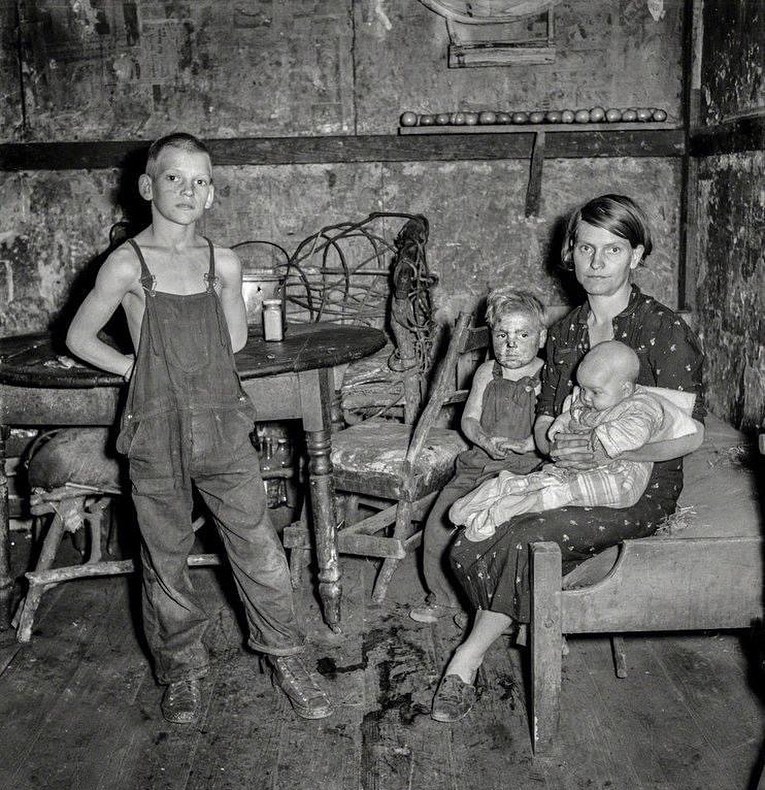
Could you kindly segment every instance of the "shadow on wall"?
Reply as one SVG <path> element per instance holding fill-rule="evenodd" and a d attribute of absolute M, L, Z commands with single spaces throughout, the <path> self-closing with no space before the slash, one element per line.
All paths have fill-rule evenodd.
<path fill-rule="evenodd" d="M 144 172 L 148 145 L 127 152 L 121 163 L 118 182 L 112 194 L 113 203 L 121 212 L 123 218 L 114 224 L 109 230 L 109 246 L 89 260 L 77 274 L 71 285 L 67 300 L 56 315 L 51 320 L 48 327 L 55 346 L 60 353 L 66 353 L 65 340 L 68 328 L 78 308 L 95 283 L 99 269 L 111 252 L 152 222 L 150 204 L 141 197 L 138 191 L 138 177 Z M 132 344 L 123 312 L 118 310 L 103 329 L 103 336 L 123 351 L 132 351 Z"/>
<path fill-rule="evenodd" d="M 562 216 L 554 223 L 546 250 L 544 265 L 546 272 L 553 278 L 558 280 L 565 297 L 566 302 L 572 306 L 578 305 L 584 302 L 586 295 L 572 272 L 563 268 L 561 262 L 561 252 L 565 236 L 568 216 Z"/>

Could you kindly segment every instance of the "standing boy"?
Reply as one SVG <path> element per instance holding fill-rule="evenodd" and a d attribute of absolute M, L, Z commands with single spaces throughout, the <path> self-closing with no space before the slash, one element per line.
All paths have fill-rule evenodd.
<path fill-rule="evenodd" d="M 133 495 L 142 541 L 144 627 L 159 682 L 166 686 L 161 709 L 166 721 L 192 724 L 201 713 L 200 679 L 207 673 L 209 660 L 202 639 L 208 620 L 192 586 L 186 561 L 194 541 L 192 517 L 192 480 L 213 517 L 229 559 L 249 625 L 249 646 L 269 657 L 274 679 L 301 717 L 315 719 L 331 715 L 331 702 L 307 671 L 300 657 L 304 640 L 296 614 L 284 550 L 269 519 L 257 454 L 250 440 L 255 415 L 252 403 L 242 390 L 232 355 L 246 344 L 247 330 L 240 261 L 231 250 L 217 247 L 196 232 L 196 223 L 214 202 L 211 158 L 204 144 L 190 134 L 175 133 L 156 140 L 149 149 L 146 172 L 139 177 L 139 193 L 151 204 L 152 224 L 113 252 L 102 266 L 94 286 L 75 315 L 66 340 L 71 350 L 82 359 L 131 381 L 116 448 L 128 455 Z M 124 308 L 136 355 L 128 357 L 99 340 L 98 333 L 120 305 Z"/>

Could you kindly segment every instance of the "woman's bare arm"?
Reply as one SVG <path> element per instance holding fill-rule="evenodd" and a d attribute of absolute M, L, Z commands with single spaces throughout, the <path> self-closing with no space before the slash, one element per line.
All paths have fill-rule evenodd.
<path fill-rule="evenodd" d="M 636 461 L 658 462 L 670 460 L 687 455 L 700 447 L 704 438 L 704 425 L 694 419 L 696 433 L 687 435 L 680 438 L 648 443 L 637 449 L 622 453 L 619 457 L 627 460 Z"/>

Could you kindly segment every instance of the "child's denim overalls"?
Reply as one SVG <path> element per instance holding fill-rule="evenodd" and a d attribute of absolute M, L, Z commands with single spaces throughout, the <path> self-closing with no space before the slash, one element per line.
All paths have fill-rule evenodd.
<path fill-rule="evenodd" d="M 206 674 L 209 659 L 201 640 L 208 620 L 192 586 L 186 560 L 192 548 L 192 479 L 212 515 L 227 553 L 249 625 L 251 648 L 274 655 L 289 655 L 302 651 L 303 636 L 296 616 L 285 553 L 268 516 L 258 457 L 249 437 L 253 429 L 254 407 L 243 391 L 235 367 L 226 320 L 214 286 L 216 279 L 213 246 L 209 239 L 210 259 L 205 291 L 188 295 L 157 292 L 154 287 L 155 281 L 136 242 L 129 240 L 140 261 L 145 303 L 139 346 L 117 446 L 128 455 L 134 500 L 142 539 L 144 628 L 161 684 Z"/>

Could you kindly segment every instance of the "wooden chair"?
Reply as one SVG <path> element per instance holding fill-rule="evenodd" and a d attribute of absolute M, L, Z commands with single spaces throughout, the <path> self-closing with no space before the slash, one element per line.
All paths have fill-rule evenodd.
<path fill-rule="evenodd" d="M 345 517 L 338 532 L 338 549 L 340 553 L 368 556 L 384 559 L 374 586 L 372 598 L 378 603 L 383 599 L 397 564 L 421 540 L 421 530 L 416 529 L 415 522 L 422 521 L 437 494 L 453 474 L 455 457 L 467 447 L 459 432 L 442 424 L 444 408 L 466 401 L 469 388 L 465 387 L 476 364 L 485 358 L 489 337 L 487 328 L 471 328 L 471 314 L 461 313 L 452 332 L 447 350 L 432 381 L 425 407 L 413 426 L 389 421 L 368 420 L 334 434 L 331 458 L 335 488 L 345 501 Z M 292 549 L 293 580 L 297 580 L 301 560 L 300 551 L 310 548 L 310 537 L 303 525 L 293 525 L 284 530 L 285 545 Z M 378 510 L 367 518 L 358 519 L 359 504 Z"/>
<path fill-rule="evenodd" d="M 285 317 L 289 323 L 328 321 L 335 323 L 369 326 L 383 330 L 389 337 L 389 344 L 373 357 L 335 370 L 339 426 L 384 414 L 411 424 L 419 413 L 423 399 L 422 389 L 431 366 L 434 323 L 431 304 L 431 291 L 438 278 L 429 271 L 426 257 L 429 223 L 422 215 L 388 212 L 375 212 L 358 221 L 328 225 L 302 240 L 289 256 L 287 263 L 277 267 L 283 281 L 278 294 L 283 297 Z"/>

